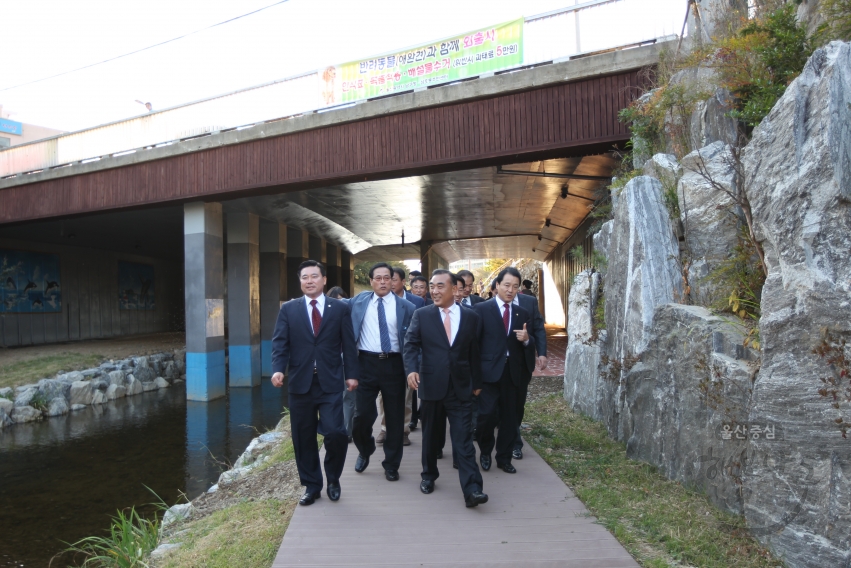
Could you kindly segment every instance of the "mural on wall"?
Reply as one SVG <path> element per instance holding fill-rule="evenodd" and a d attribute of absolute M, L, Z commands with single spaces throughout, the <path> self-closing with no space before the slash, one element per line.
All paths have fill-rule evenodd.
<path fill-rule="evenodd" d="M 0 249 L 0 313 L 54 313 L 61 312 L 60 264 L 59 255 Z"/>
<path fill-rule="evenodd" d="M 118 261 L 119 309 L 124 310 L 155 310 L 154 278 L 154 269 L 152 265 Z"/>

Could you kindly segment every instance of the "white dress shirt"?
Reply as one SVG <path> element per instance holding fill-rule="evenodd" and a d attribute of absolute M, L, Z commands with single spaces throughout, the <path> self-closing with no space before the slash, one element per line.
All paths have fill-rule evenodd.
<path fill-rule="evenodd" d="M 308 320 L 310 323 L 312 330 L 313 328 L 313 318 L 312 320 L 313 306 L 309 303 L 313 300 L 311 298 L 305 295 L 304 297 L 306 305 Z M 316 307 L 319 311 L 320 315 L 324 317 L 325 295 L 321 293 L 321 295 L 314 299 L 317 301 Z"/>
<path fill-rule="evenodd" d="M 374 293 L 369 301 L 361 327 L 358 343 L 358 349 L 378 353 L 384 352 L 381 346 L 380 331 L 378 317 L 378 300 L 383 299 L 385 316 L 390 340 L 391 352 L 397 353 L 401 352 L 398 334 L 398 325 L 396 311 L 396 296 L 391 292 L 382 297 Z"/>
<path fill-rule="evenodd" d="M 449 312 L 448 317 L 450 318 L 451 334 L 451 338 L 450 345 L 454 344 L 455 339 L 460 325 L 461 311 L 460 305 L 454 303 L 448 308 Z M 447 315 L 443 310 L 443 308 L 439 308 L 441 317 L 441 323 L 445 325 L 444 321 Z"/>
<path fill-rule="evenodd" d="M 503 314 L 505 310 L 504 306 L 505 302 L 498 296 L 496 298 L 500 316 L 501 320 L 504 317 Z M 509 317 L 508 328 L 509 330 L 507 335 L 512 332 L 512 315 L 510 307 L 509 308 Z M 510 306 L 515 305 L 520 306 L 517 294 L 509 306 Z M 526 347 L 529 343 L 530 339 L 528 339 L 522 343 Z M 527 334 L 528 332 L 528 325 L 527 327 Z"/>

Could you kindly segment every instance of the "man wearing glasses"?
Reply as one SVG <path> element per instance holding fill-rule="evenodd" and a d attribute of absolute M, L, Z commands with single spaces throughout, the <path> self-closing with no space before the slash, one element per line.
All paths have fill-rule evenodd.
<path fill-rule="evenodd" d="M 459 284 L 459 288 L 462 292 L 462 296 L 461 305 L 471 308 L 476 304 L 484 301 L 484 298 L 472 294 L 475 278 L 471 271 L 465 270 L 461 270 L 456 275 L 463 280 Z"/>
<path fill-rule="evenodd" d="M 353 428 L 353 440 L 359 452 L 355 467 L 355 472 L 362 473 L 367 468 L 371 455 L 376 451 L 376 440 L 371 433 L 377 417 L 376 400 L 380 392 L 384 403 L 386 427 L 384 446 L 385 458 L 382 463 L 387 481 L 399 480 L 398 470 L 402 459 L 405 422 L 406 377 L 401 353 L 404 338 L 414 312 L 414 305 L 391 292 L 393 269 L 387 263 L 379 263 L 370 268 L 369 277 L 373 291 L 361 293 L 351 300 L 351 320 L 355 339 L 358 349 L 358 362 L 361 373 L 356 403 L 356 411 Z"/>

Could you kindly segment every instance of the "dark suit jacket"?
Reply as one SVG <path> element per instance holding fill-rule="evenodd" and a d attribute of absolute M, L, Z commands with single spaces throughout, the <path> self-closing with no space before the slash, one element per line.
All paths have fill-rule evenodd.
<path fill-rule="evenodd" d="M 345 379 L 358 379 L 357 358 L 358 354 L 353 332 L 349 306 L 346 302 L 326 297 L 323 317 L 318 336 L 314 336 L 304 297 L 286 302 L 280 309 L 272 341 L 272 372 L 288 373 L 288 391 L 293 394 L 305 394 L 310 390 L 315 360 L 321 389 L 327 393 L 343 392 Z"/>
<path fill-rule="evenodd" d="M 535 365 L 534 342 L 531 338 L 531 316 L 523 307 L 511 305 L 511 332 L 507 335 L 501 314 L 503 308 L 496 298 L 477 304 L 473 309 L 481 318 L 479 339 L 481 354 L 482 378 L 485 383 L 494 383 L 499 381 L 506 363 L 506 352 L 509 352 L 509 361 L 512 380 L 516 386 L 528 385 Z M 525 347 L 516 337 L 514 330 L 522 330 L 525 323 L 531 339 Z"/>
<path fill-rule="evenodd" d="M 416 310 L 417 309 L 425 306 L 425 300 L 415 295 L 410 292 L 406 291 L 405 294 L 405 299 L 413 304 Z"/>
<path fill-rule="evenodd" d="M 531 315 L 532 321 L 532 325 L 526 327 L 534 341 L 538 356 L 547 356 L 547 347 L 546 332 L 544 324 L 544 320 L 538 308 L 538 301 L 536 297 L 523 294 L 518 294 L 517 296 L 520 306 L 527 310 Z"/>
<path fill-rule="evenodd" d="M 438 306 L 432 305 L 416 310 L 405 338 L 404 357 L 406 373 L 418 372 L 420 376 L 418 395 L 421 400 L 435 401 L 445 399 L 451 380 L 457 397 L 463 401 L 470 400 L 473 390 L 481 389 L 481 366 L 478 340 L 479 316 L 471 309 L 462 309 L 459 328 L 454 342 L 450 347 Z"/>
<path fill-rule="evenodd" d="M 486 301 L 486 299 L 481 297 L 482 296 L 477 296 L 472 294 L 469 297 L 469 298 L 474 307 L 476 304 Z"/>
<path fill-rule="evenodd" d="M 373 292 L 366 291 L 359 294 L 350 300 L 351 316 L 355 342 L 356 346 L 358 342 L 362 325 L 369 303 L 373 297 Z M 415 309 L 414 305 L 396 296 L 396 317 L 398 338 L 401 350 L 404 343 L 405 335 L 410 324 L 411 318 Z"/>

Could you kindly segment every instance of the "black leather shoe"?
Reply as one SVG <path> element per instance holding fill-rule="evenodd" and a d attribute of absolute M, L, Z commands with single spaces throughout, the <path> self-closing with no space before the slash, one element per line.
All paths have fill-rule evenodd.
<path fill-rule="evenodd" d="M 364 456 L 359 454 L 356 461 L 355 466 L 355 472 L 362 473 L 366 469 L 369 464 L 369 456 L 364 457 Z"/>
<path fill-rule="evenodd" d="M 427 494 L 431 494 L 434 490 L 434 481 L 427 480 L 423 480 L 420 485 L 420 489 L 422 493 Z"/>
<path fill-rule="evenodd" d="M 443 449 L 439 450 L 436 457 L 438 458 L 436 459 L 442 459 L 443 457 Z"/>
<path fill-rule="evenodd" d="M 330 500 L 335 501 L 339 500 L 341 493 L 341 488 L 339 483 L 328 483 L 327 490 L 327 494 Z"/>
<path fill-rule="evenodd" d="M 409 423 L 409 430 L 412 431 L 416 430 L 417 426 L 417 422 L 412 421 L 412 422 Z"/>
<path fill-rule="evenodd" d="M 509 463 L 505 463 L 507 464 L 497 464 L 497 467 L 507 473 L 512 474 L 516 473 L 517 471 L 513 465 Z"/>
<path fill-rule="evenodd" d="M 491 456 L 489 455 L 482 454 L 480 457 L 480 464 L 483 470 L 486 471 L 490 470 L 491 466 Z"/>
<path fill-rule="evenodd" d="M 523 459 L 523 455 L 522 450 L 519 448 L 512 451 L 512 458 L 515 460 L 521 460 Z"/>
<path fill-rule="evenodd" d="M 300 497 L 299 505 L 306 506 L 313 504 L 315 500 L 321 497 L 321 493 L 314 493 L 308 490 L 307 489 L 301 498 Z"/>
<path fill-rule="evenodd" d="M 481 504 L 487 503 L 488 499 L 488 495 L 480 491 L 476 491 L 468 495 L 465 499 L 466 507 L 469 508 L 475 507 Z"/>
<path fill-rule="evenodd" d="M 397 470 L 393 470 L 389 469 L 385 471 L 385 476 L 388 481 L 398 481 L 399 479 L 399 475 Z"/>

